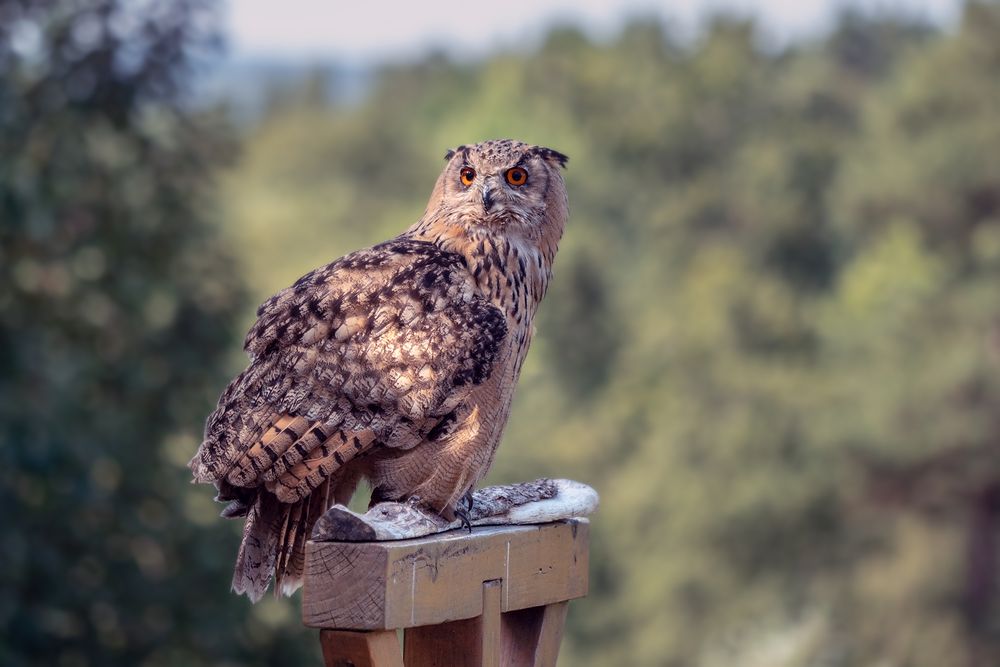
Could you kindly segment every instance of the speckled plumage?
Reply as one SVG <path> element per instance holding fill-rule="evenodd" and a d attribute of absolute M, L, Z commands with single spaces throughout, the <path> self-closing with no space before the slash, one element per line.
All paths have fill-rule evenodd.
<path fill-rule="evenodd" d="M 263 304 L 245 342 L 250 366 L 230 383 L 207 422 L 204 442 L 190 463 L 196 481 L 216 484 L 219 500 L 230 502 L 222 516 L 247 517 L 232 588 L 257 600 L 274 575 L 278 591 L 292 592 L 300 581 L 304 544 L 316 519 L 335 502 L 347 502 L 361 477 L 371 481 L 374 501 L 413 499 L 451 519 L 459 502 L 488 471 L 503 432 L 518 375 L 533 334 L 532 318 L 551 278 L 551 267 L 567 216 L 567 197 L 560 170 L 567 158 L 550 149 L 502 139 L 449 151 L 423 217 L 396 239 L 348 255 L 305 276 Z M 517 186 L 506 179 L 510 169 L 524 169 L 527 181 Z M 463 170 L 475 170 L 471 182 L 463 182 Z"/>

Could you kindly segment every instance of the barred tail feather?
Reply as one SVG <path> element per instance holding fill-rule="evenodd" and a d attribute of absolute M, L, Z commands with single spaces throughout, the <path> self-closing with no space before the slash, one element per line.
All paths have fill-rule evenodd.
<path fill-rule="evenodd" d="M 288 506 L 281 503 L 271 494 L 261 490 L 249 511 L 244 526 L 242 541 L 238 552 L 232 585 L 232 590 L 238 594 L 245 594 L 252 602 L 256 602 L 263 597 L 273 575 L 276 558 L 278 540 L 282 526 L 287 522 Z"/>
<path fill-rule="evenodd" d="M 237 594 L 245 594 L 254 603 L 263 597 L 273 578 L 275 582 L 275 595 L 291 595 L 302 585 L 305 545 L 318 518 L 335 502 L 349 499 L 356 483 L 355 479 L 329 479 L 306 498 L 296 503 L 283 503 L 273 494 L 261 488 L 248 513 L 236 562 L 232 587 Z"/>
<path fill-rule="evenodd" d="M 304 556 L 305 544 L 311 534 L 315 521 L 329 508 L 330 490 L 333 483 L 328 479 L 321 487 L 316 489 L 313 494 L 299 502 L 295 503 L 289 513 L 289 519 L 279 543 L 278 558 L 275 570 L 275 594 L 292 595 L 301 585 L 304 566 Z"/>

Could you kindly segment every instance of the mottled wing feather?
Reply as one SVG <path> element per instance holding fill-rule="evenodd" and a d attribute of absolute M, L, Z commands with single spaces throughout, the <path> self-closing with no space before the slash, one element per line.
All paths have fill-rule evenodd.
<path fill-rule="evenodd" d="M 303 499 L 319 486 L 336 470 L 372 445 L 375 440 L 375 434 L 370 430 L 360 432 L 348 432 L 340 431 L 321 445 L 310 451 L 303 459 L 267 485 L 268 489 L 277 495 L 282 502 L 292 503 Z"/>
<path fill-rule="evenodd" d="M 264 431 L 261 435 L 253 440 L 253 444 L 245 450 L 227 474 L 226 479 L 230 484 L 237 486 L 251 486 L 260 475 L 271 468 L 276 462 L 276 457 L 281 455 L 291 444 L 302 437 L 314 435 L 314 429 L 306 429 L 303 433 L 303 422 L 308 426 L 308 420 L 297 418 L 303 420 L 296 425 L 296 417 L 284 414 L 278 416 Z"/>
<path fill-rule="evenodd" d="M 235 486 L 268 485 L 289 503 L 306 495 L 341 465 L 336 459 L 358 455 L 354 438 L 363 443 L 361 450 L 375 443 L 404 447 L 416 445 L 414 424 L 432 424 L 452 410 L 474 385 L 486 380 L 507 327 L 502 313 L 476 295 L 474 284 L 460 256 L 421 241 L 395 240 L 351 255 L 307 275 L 263 304 L 244 345 L 252 363 L 228 387 L 206 425 L 206 437 L 191 466 L 198 481 L 225 481 Z"/>

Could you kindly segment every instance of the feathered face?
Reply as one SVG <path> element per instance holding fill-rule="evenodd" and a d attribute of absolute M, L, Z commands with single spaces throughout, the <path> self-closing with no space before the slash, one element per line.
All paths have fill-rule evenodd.
<path fill-rule="evenodd" d="M 438 181 L 431 204 L 437 214 L 461 223 L 512 232 L 518 229 L 529 236 L 541 234 L 546 223 L 558 223 L 560 230 L 566 215 L 566 191 L 560 168 L 566 165 L 567 156 L 550 149 L 511 140 L 492 140 L 469 146 L 461 146 L 445 154 L 448 163 Z"/>

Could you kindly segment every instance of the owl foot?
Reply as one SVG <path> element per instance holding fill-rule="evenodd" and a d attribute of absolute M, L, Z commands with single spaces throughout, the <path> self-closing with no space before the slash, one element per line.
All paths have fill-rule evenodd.
<path fill-rule="evenodd" d="M 470 534 L 472 531 L 472 527 L 469 516 L 469 511 L 460 507 L 456 507 L 453 514 L 461 521 L 461 528 L 466 528 Z"/>
<path fill-rule="evenodd" d="M 460 499 L 460 504 L 464 504 L 466 508 L 457 507 L 455 511 L 455 516 L 461 521 L 462 527 L 467 529 L 471 534 L 471 515 L 473 514 L 474 498 L 472 488 Z"/>

